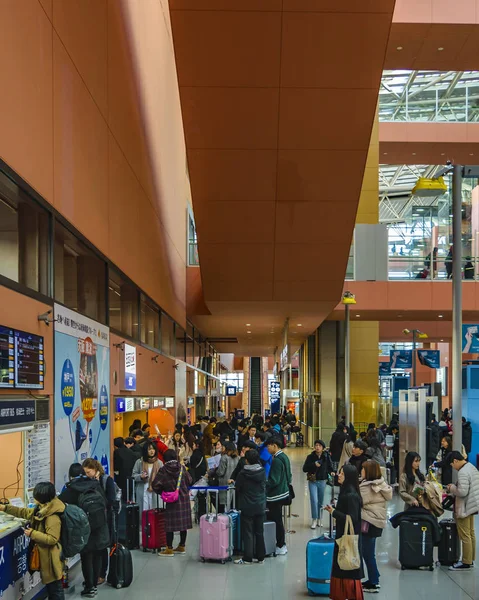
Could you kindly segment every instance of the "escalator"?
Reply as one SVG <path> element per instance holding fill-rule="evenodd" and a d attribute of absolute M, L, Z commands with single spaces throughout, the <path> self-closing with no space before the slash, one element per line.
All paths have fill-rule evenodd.
<path fill-rule="evenodd" d="M 249 401 L 250 414 L 254 413 L 258 413 L 262 414 L 262 384 L 261 361 L 261 357 L 250 357 L 250 378 Z"/>

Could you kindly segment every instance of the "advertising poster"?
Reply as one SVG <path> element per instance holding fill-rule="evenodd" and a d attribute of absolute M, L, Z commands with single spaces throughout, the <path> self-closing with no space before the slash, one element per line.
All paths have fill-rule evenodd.
<path fill-rule="evenodd" d="M 440 367 L 440 350 L 418 350 L 417 352 L 419 361 L 421 364 L 430 368 L 439 369 Z"/>
<path fill-rule="evenodd" d="M 462 353 L 479 353 L 479 325 L 469 324 L 462 324 Z"/>
<path fill-rule="evenodd" d="M 68 468 L 74 462 L 81 462 L 88 457 L 93 457 L 101 463 L 107 474 L 110 470 L 109 399 L 110 366 L 109 353 L 109 331 L 107 327 L 62 306 L 55 304 L 55 394 L 54 407 L 55 429 L 55 483 L 57 490 L 61 490 L 68 479 Z"/>
<path fill-rule="evenodd" d="M 391 375 L 391 363 L 389 362 L 379 362 L 379 376 L 387 376 Z"/>
<path fill-rule="evenodd" d="M 391 369 L 412 369 L 412 350 L 390 350 L 390 363 Z"/>
<path fill-rule="evenodd" d="M 125 343 L 124 346 L 124 358 L 125 362 L 124 366 L 125 374 L 124 381 L 124 385 L 122 389 L 132 391 L 136 391 L 136 347 Z"/>

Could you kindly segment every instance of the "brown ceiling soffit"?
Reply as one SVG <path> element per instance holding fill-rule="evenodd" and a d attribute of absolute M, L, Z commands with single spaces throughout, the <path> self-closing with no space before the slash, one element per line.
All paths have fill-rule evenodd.
<path fill-rule="evenodd" d="M 236 337 L 226 338 L 217 338 L 211 337 L 213 338 L 206 338 L 206 341 L 213 344 L 229 343 L 233 343 L 235 344 L 239 343 L 237 338 Z"/>

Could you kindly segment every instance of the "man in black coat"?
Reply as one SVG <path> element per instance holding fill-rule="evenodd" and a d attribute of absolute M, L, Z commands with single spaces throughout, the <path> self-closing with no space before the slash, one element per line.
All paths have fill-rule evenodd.
<path fill-rule="evenodd" d="M 132 474 L 133 467 L 138 458 L 138 456 L 132 449 L 135 443 L 132 437 L 124 439 L 119 437 L 114 439 L 114 444 L 115 448 L 113 460 L 115 476 L 115 481 L 122 491 L 123 499 L 126 499 L 127 481 L 131 476 Z"/>
<path fill-rule="evenodd" d="M 337 427 L 336 431 L 333 433 L 330 441 L 329 450 L 334 470 L 337 471 L 337 470 L 344 444 L 347 438 L 347 429 L 343 422 L 340 422 Z"/>
<path fill-rule="evenodd" d="M 465 417 L 462 417 L 462 442 L 464 446 L 466 452 L 468 455 L 471 451 L 472 445 L 472 429 L 470 421 L 467 421 Z"/>

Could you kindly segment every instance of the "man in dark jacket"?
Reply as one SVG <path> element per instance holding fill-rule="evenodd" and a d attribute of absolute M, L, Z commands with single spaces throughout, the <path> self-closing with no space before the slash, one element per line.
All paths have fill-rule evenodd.
<path fill-rule="evenodd" d="M 287 503 L 290 499 L 290 486 L 292 479 L 291 467 L 289 459 L 282 450 L 280 445 L 281 441 L 274 437 L 269 439 L 266 443 L 268 450 L 273 457 L 270 471 L 267 483 L 267 505 L 269 513 L 269 518 L 276 523 L 276 533 L 277 543 L 276 554 L 283 555 L 287 554 L 288 550 L 285 541 L 285 532 L 282 511 L 283 505 Z"/>
<path fill-rule="evenodd" d="M 102 557 L 103 551 L 110 545 L 110 536 L 107 522 L 106 501 L 100 482 L 96 480 L 87 478 L 84 473 L 82 465 L 78 463 L 70 465 L 69 474 L 70 481 L 66 485 L 59 498 L 63 503 L 76 505 L 82 507 L 82 499 L 87 495 L 91 497 L 94 495 L 98 498 L 97 491 L 103 496 L 104 502 L 104 518 L 100 526 L 92 529 L 87 544 L 81 553 L 81 564 L 84 581 L 84 589 L 81 593 L 82 597 L 94 598 L 97 592 L 97 588 L 100 571 L 102 567 Z"/>
<path fill-rule="evenodd" d="M 131 477 L 134 464 L 138 458 L 137 454 L 130 449 L 134 446 L 130 443 L 133 439 L 127 437 L 125 441 L 120 437 L 114 439 L 114 444 L 115 448 L 113 460 L 115 477 L 115 481 L 122 491 L 122 495 L 123 499 L 126 499 L 127 487 L 127 480 Z"/>
<path fill-rule="evenodd" d="M 246 463 L 236 480 L 236 486 L 241 514 L 241 520 L 244 550 L 243 558 L 235 561 L 235 564 L 251 564 L 255 557 L 261 565 L 265 558 L 264 525 L 266 506 L 266 474 L 261 462 L 259 454 L 256 450 L 250 449 L 245 454 Z"/>
<path fill-rule="evenodd" d="M 143 434 L 141 429 L 133 431 L 132 436 L 135 441 L 135 445 L 131 449 L 136 455 L 137 459 L 143 457 L 143 446 L 148 440 Z"/>
<path fill-rule="evenodd" d="M 343 422 L 340 422 L 337 427 L 336 431 L 332 435 L 330 442 L 329 449 L 334 470 L 337 471 L 337 470 L 344 444 L 347 438 L 347 429 Z"/>
<path fill-rule="evenodd" d="M 357 440 L 354 444 L 352 450 L 352 455 L 349 460 L 349 464 L 353 465 L 357 468 L 359 476 L 361 474 L 363 465 L 368 459 L 365 453 L 368 448 L 367 444 L 361 440 Z"/>
<path fill-rule="evenodd" d="M 462 417 L 462 442 L 464 446 L 466 452 L 468 455 L 471 451 L 472 443 L 472 429 L 470 421 L 467 421 L 465 417 Z"/>
<path fill-rule="evenodd" d="M 427 467 L 429 467 L 435 460 L 440 448 L 441 431 L 435 418 L 435 416 L 433 413 L 430 423 L 426 429 L 427 439 Z"/>
<path fill-rule="evenodd" d="M 329 453 L 325 451 L 325 443 L 319 439 L 314 442 L 315 448 L 312 453 L 307 456 L 303 468 L 303 472 L 307 474 L 308 484 L 310 496 L 312 525 L 311 523 L 311 529 L 315 529 L 317 526 L 321 526 L 321 513 L 324 497 L 324 493 L 329 475 L 334 473 L 331 460 Z"/>
<path fill-rule="evenodd" d="M 233 472 L 229 481 L 231 482 L 235 482 L 239 474 L 246 464 L 245 455 L 247 451 L 252 449 L 257 450 L 257 447 L 255 443 L 248 440 L 243 442 L 240 451 L 240 458 Z"/>

